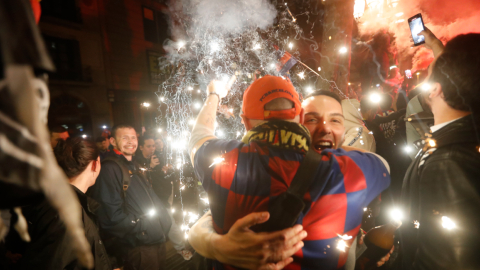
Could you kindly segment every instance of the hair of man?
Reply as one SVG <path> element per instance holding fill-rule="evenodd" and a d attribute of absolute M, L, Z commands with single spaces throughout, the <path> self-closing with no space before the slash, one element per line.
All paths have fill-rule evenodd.
<path fill-rule="evenodd" d="M 54 154 L 59 165 L 63 170 L 69 179 L 77 176 L 81 174 L 87 167 L 92 161 L 96 161 L 99 155 L 99 151 L 95 145 L 92 141 L 87 140 L 77 137 L 73 138 L 68 138 L 65 140 L 59 140 L 54 150 Z"/>
<path fill-rule="evenodd" d="M 311 98 L 309 97 L 322 96 L 320 95 L 328 96 L 334 99 L 341 104 L 341 100 L 340 96 L 333 92 L 328 90 L 317 90 L 307 95 L 306 99 Z"/>

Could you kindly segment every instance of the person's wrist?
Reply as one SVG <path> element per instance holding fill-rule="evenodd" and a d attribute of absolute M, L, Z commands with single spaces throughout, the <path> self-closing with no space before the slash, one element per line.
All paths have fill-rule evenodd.
<path fill-rule="evenodd" d="M 222 246 L 222 242 L 225 236 L 215 233 L 212 232 L 208 237 L 207 242 L 209 245 L 210 253 L 213 257 L 213 259 L 217 260 L 223 263 L 225 263 L 225 261 L 222 255 L 221 250 L 216 247 Z"/>
<path fill-rule="evenodd" d="M 208 95 L 208 97 L 215 96 L 219 99 L 217 100 L 220 100 L 220 95 L 218 93 L 214 92 L 209 92 Z"/>

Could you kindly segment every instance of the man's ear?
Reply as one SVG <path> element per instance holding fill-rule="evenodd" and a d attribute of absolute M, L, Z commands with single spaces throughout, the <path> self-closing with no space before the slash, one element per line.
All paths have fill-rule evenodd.
<path fill-rule="evenodd" d="M 110 144 L 115 147 L 116 147 L 116 141 L 114 137 L 112 137 L 108 140 L 110 140 Z"/>
<path fill-rule="evenodd" d="M 305 113 L 304 114 L 304 110 L 302 107 L 301 110 L 299 117 L 300 115 L 300 121 L 299 122 L 300 124 L 304 124 L 304 119 L 305 121 L 304 117 Z"/>

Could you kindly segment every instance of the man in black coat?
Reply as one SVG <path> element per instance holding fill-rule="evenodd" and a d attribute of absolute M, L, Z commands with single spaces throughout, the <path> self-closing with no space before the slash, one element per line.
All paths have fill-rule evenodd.
<path fill-rule="evenodd" d="M 400 229 L 400 238 L 401 269 L 463 269 L 480 269 L 480 259 L 478 252 L 480 245 L 480 158 L 479 147 L 480 123 L 479 119 L 480 89 L 480 54 L 478 49 L 480 45 L 480 34 L 470 34 L 458 36 L 444 46 L 428 29 L 420 34 L 425 36 L 427 46 L 433 49 L 436 59 L 431 65 L 429 77 L 426 79 L 429 103 L 431 107 L 435 124 L 431 128 L 431 137 L 426 139 L 424 147 L 418 154 L 408 170 L 404 180 L 401 199 L 403 208 L 406 212 L 403 226 Z"/>
<path fill-rule="evenodd" d="M 121 164 L 110 160 L 102 162 L 102 168 L 96 183 L 91 189 L 91 196 L 101 205 L 98 211 L 98 218 L 105 240 L 108 251 L 124 261 L 124 270 L 139 269 L 145 270 L 156 269 L 163 269 L 166 254 L 165 243 L 171 224 L 171 220 L 165 207 L 153 190 L 150 183 L 136 168 L 132 160 L 138 144 L 136 133 L 133 127 L 126 125 L 120 125 L 113 128 L 111 142 L 115 149 L 105 158 L 116 158 Z M 124 177 L 125 172 L 130 174 L 130 182 L 126 188 Z M 121 166 L 125 166 L 127 171 L 122 170 Z"/>

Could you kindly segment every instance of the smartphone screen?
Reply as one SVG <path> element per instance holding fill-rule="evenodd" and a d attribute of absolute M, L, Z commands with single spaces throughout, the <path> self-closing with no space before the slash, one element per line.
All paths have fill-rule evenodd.
<path fill-rule="evenodd" d="M 415 47 L 416 46 L 417 46 L 425 43 L 425 39 L 424 36 L 418 34 L 425 29 L 423 21 L 421 14 L 418 14 L 408 19 L 408 21 Z"/>
<path fill-rule="evenodd" d="M 405 74 L 407 78 L 411 79 L 412 78 L 412 74 L 411 70 L 405 70 Z"/>

